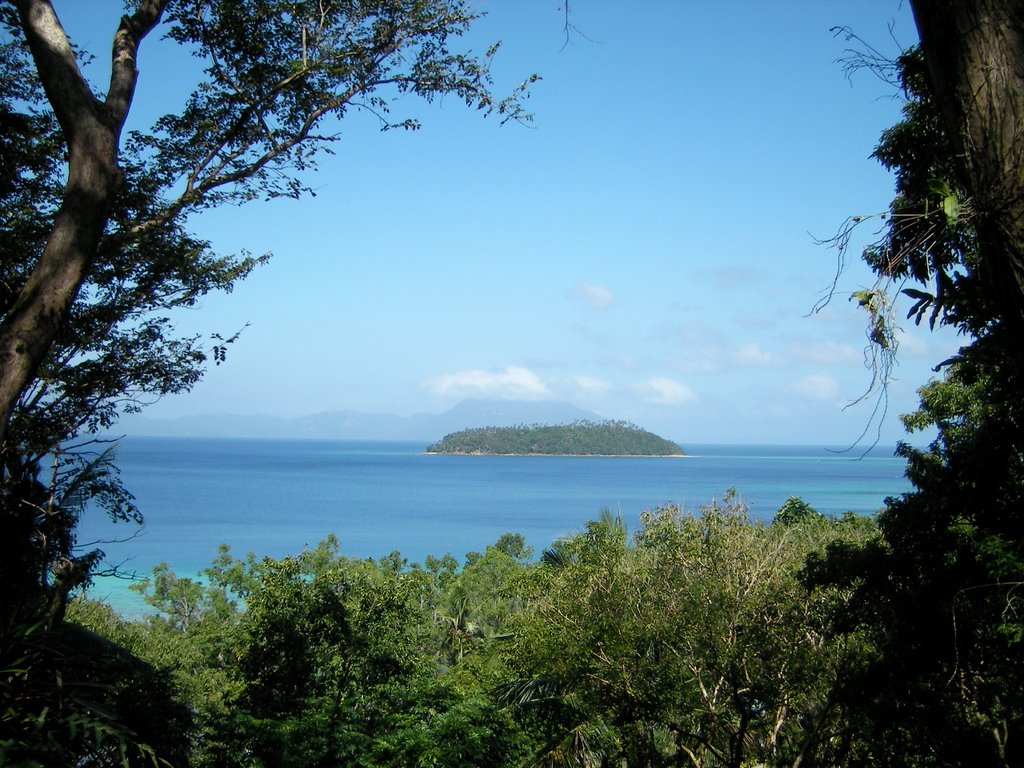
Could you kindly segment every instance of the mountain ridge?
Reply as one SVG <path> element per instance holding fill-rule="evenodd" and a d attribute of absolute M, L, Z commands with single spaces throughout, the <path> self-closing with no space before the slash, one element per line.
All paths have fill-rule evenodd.
<path fill-rule="evenodd" d="M 569 422 L 584 420 L 604 420 L 601 415 L 562 401 L 516 401 L 468 399 L 439 414 L 421 413 L 405 416 L 388 413 L 369 413 L 352 410 L 325 411 L 291 418 L 277 416 L 218 413 L 164 419 L 135 415 L 124 416 L 112 432 L 140 436 L 272 438 L 405 440 L 435 441 L 447 434 L 464 429 L 483 426 L 508 427 L 526 424 Z"/>

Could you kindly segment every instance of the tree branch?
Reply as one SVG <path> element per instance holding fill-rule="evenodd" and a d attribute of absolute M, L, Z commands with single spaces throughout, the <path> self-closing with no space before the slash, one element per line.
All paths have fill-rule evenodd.
<path fill-rule="evenodd" d="M 111 75 L 106 104 L 117 124 L 123 124 L 133 99 L 138 73 L 136 64 L 138 48 L 141 41 L 159 22 L 164 9 L 169 0 L 143 0 L 135 13 L 130 16 L 123 16 L 113 41 Z"/>
<path fill-rule="evenodd" d="M 99 106 L 79 68 L 75 54 L 64 29 L 49 0 L 15 0 L 21 25 L 37 68 L 42 85 L 60 126 L 71 144 L 78 131 L 81 119 L 87 115 L 96 118 Z"/>

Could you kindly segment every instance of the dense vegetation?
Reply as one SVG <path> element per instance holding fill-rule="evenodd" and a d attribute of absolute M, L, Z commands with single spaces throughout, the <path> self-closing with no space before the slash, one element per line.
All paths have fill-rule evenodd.
<path fill-rule="evenodd" d="M 511 534 L 460 564 L 449 556 L 410 566 L 397 553 L 378 562 L 340 558 L 335 541 L 282 560 L 233 559 L 226 549 L 198 583 L 160 566 L 144 590 L 157 615 L 129 622 L 101 605 L 71 598 L 95 571 L 100 555 L 76 547 L 77 516 L 97 506 L 119 520 L 140 518 L 104 450 L 83 451 L 81 442 L 154 397 L 191 388 L 209 358 L 220 363 L 230 338 L 179 337 L 166 315 L 244 277 L 260 259 L 219 256 L 186 230 L 189 217 L 211 206 L 309 191 L 300 174 L 338 133 L 326 121 L 363 108 L 388 128 L 417 125 L 388 115 L 406 96 L 451 97 L 508 119 L 523 119 L 520 100 L 532 77 L 501 101 L 490 93 L 489 52 L 479 57 L 450 48 L 476 17 L 460 0 L 372 0 L 355 4 L 289 0 L 133 0 L 113 36 L 107 92 L 82 77 L 78 58 L 49 0 L 0 2 L 0 157 L 0 578 L 0 764 L 24 766 L 556 766 L 1015 766 L 1024 764 L 1024 646 L 1022 510 L 1024 501 L 1024 221 L 1024 37 L 1018 34 L 1020 5 L 1006 0 L 911 0 L 922 48 L 885 63 L 872 50 L 865 60 L 903 90 L 906 118 L 884 134 L 875 156 L 896 175 L 897 195 L 882 217 L 882 240 L 862 254 L 880 281 L 852 296 L 869 314 L 868 336 L 883 394 L 899 339 L 894 305 L 900 293 L 912 300 L 907 318 L 956 328 L 965 345 L 921 391 L 920 410 L 904 418 L 908 430 L 935 429 L 928 448 L 901 447 L 915 490 L 889 502 L 876 522 L 826 519 L 792 498 L 770 525 L 753 522 L 733 495 L 692 516 L 673 506 L 651 511 L 632 538 L 610 513 L 532 561 L 522 539 Z M 165 115 L 151 130 L 122 135 L 135 94 L 138 48 L 157 27 L 204 61 L 204 76 L 179 114 Z M 836 241 L 842 246 L 869 216 L 856 216 Z"/>
<path fill-rule="evenodd" d="M 873 742 L 890 747 L 875 763 L 893 765 L 1022 765 L 1024 754 L 1024 612 L 1019 597 L 1024 578 L 1024 400 L 1022 319 L 1005 302 L 1024 282 L 1012 285 L 1003 271 L 1019 260 L 1022 241 L 993 233 L 1003 219 L 1019 220 L 1020 210 L 1002 196 L 1024 185 L 1024 165 L 1010 165 L 1008 158 L 1024 149 L 1018 133 L 1011 147 L 999 146 L 1002 137 L 964 148 L 945 120 L 954 105 L 937 97 L 930 64 L 919 49 L 911 49 L 887 67 L 906 95 L 903 119 L 883 134 L 874 156 L 896 175 L 896 195 L 883 218 L 883 238 L 863 254 L 879 281 L 856 296 L 871 316 L 869 336 L 882 362 L 894 359 L 898 335 L 893 307 L 897 292 L 912 300 L 906 316 L 916 322 L 954 327 L 965 340 L 958 353 L 938 366 L 943 376 L 921 388 L 919 410 L 902 418 L 909 432 L 932 430 L 936 436 L 925 449 L 901 444 L 914 490 L 888 502 L 878 518 L 880 539 L 861 546 L 833 545 L 825 558 L 813 558 L 808 571 L 808 584 L 854 588 L 843 610 L 845 626 L 855 635 L 867 632 L 878 653 L 858 671 L 858 706 Z M 972 186 L 971 174 L 1014 167 L 999 189 Z M 989 76 L 981 71 L 976 93 L 991 97 Z M 987 168 L 962 168 L 966 155 Z M 990 16 L 1005 5 L 988 4 L 983 13 Z"/>
<path fill-rule="evenodd" d="M 593 455 L 616 456 L 676 456 L 684 454 L 678 445 L 629 423 L 618 421 L 593 422 L 579 421 L 566 425 L 541 425 L 506 427 L 489 427 L 468 429 L 447 435 L 440 441 L 427 447 L 427 453 L 510 455 Z"/>
<path fill-rule="evenodd" d="M 80 702 L 128 720 L 135 739 L 176 766 L 427 766 L 620 765 L 629 766 L 791 764 L 802 754 L 805 764 L 849 765 L 870 747 L 857 738 L 855 720 L 839 699 L 846 671 L 870 653 L 870 647 L 831 632 L 832 607 L 844 599 L 844 589 L 806 591 L 797 577 L 803 561 L 831 541 L 866 542 L 875 535 L 870 518 L 827 519 L 793 498 L 772 523 L 756 522 L 733 493 L 696 513 L 672 505 L 649 511 L 631 537 L 620 519 L 607 512 L 535 559 L 522 536 L 510 534 L 459 562 L 449 555 L 410 565 L 397 553 L 376 561 L 341 557 L 334 537 L 290 558 L 235 560 L 225 546 L 199 582 L 161 565 L 139 589 L 155 613 L 130 622 L 101 604 L 77 600 L 69 607 L 69 628 L 109 638 L 133 664 L 131 680 L 112 668 L 94 670 L 84 657 L 71 664 L 66 679 L 78 682 L 88 674 L 95 687 L 76 690 Z M 86 765 L 100 765 L 119 748 L 85 732 L 77 745 Z M 0 757 L 15 763 L 26 755 L 9 742 Z M 147 751 L 127 751 L 130 764 L 146 762 Z"/>

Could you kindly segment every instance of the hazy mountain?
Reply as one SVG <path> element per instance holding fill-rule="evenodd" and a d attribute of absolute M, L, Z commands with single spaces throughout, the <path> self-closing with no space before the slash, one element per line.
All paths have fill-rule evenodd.
<path fill-rule="evenodd" d="M 444 413 L 403 416 L 391 414 L 370 414 L 349 410 L 325 412 L 294 418 L 258 415 L 214 414 L 181 417 L 172 419 L 155 419 L 137 415 L 125 416 L 115 429 L 119 433 L 144 436 L 232 437 L 409 440 L 435 441 L 452 432 L 473 427 L 494 426 L 501 427 L 522 424 L 561 424 L 581 420 L 603 421 L 603 416 L 564 402 L 543 402 L 480 400 L 471 399 L 463 401 Z"/>

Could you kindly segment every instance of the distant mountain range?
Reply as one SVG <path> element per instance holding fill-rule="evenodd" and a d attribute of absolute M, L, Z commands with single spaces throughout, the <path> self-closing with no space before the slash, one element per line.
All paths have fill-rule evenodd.
<path fill-rule="evenodd" d="M 440 414 L 417 414 L 410 416 L 387 414 L 371 414 L 349 410 L 323 412 L 295 418 L 285 418 L 261 415 L 214 414 L 158 419 L 137 415 L 124 416 L 115 429 L 116 433 L 143 436 L 221 437 L 406 440 L 436 441 L 450 433 L 469 428 L 489 426 L 499 427 L 539 424 L 565 424 L 581 420 L 602 421 L 605 417 L 565 402 L 536 402 L 469 399 Z"/>

